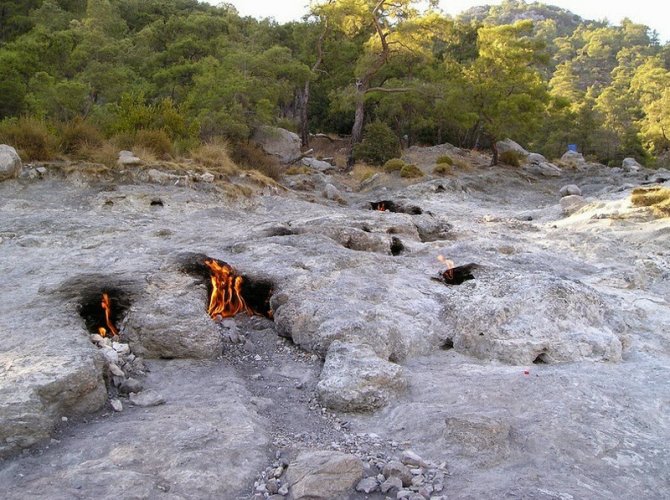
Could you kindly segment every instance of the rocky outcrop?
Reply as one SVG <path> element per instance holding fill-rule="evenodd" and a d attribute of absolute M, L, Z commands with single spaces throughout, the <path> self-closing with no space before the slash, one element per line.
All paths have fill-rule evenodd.
<path fill-rule="evenodd" d="M 288 465 L 287 477 L 290 487 L 290 492 L 294 500 L 324 500 L 346 498 L 353 492 L 353 488 L 363 476 L 363 464 L 360 459 L 352 455 L 333 451 L 307 451 L 299 454 L 295 460 Z"/>
<path fill-rule="evenodd" d="M 221 354 L 223 345 L 219 328 L 206 312 L 207 300 L 207 292 L 203 284 L 196 283 L 192 277 L 180 272 L 165 272 L 151 277 L 146 288 L 131 306 L 123 332 L 127 337 L 134 352 L 141 356 L 151 358 L 193 358 L 208 359 L 215 358 Z"/>
<path fill-rule="evenodd" d="M 511 151 L 523 157 L 527 157 L 530 153 L 520 145 L 514 141 L 508 138 L 502 141 L 497 141 L 496 146 L 499 154 Z"/>
<path fill-rule="evenodd" d="M 582 154 L 575 151 L 570 150 L 565 152 L 562 156 L 560 160 L 563 164 L 569 167 L 574 168 L 580 169 L 586 167 L 587 163 Z"/>
<path fill-rule="evenodd" d="M 574 194 L 570 194 L 562 197 L 560 201 L 560 205 L 562 213 L 567 216 L 571 215 L 579 210 L 584 207 L 587 203 L 585 199 L 580 195 Z"/>
<path fill-rule="evenodd" d="M 524 169 L 529 172 L 548 177 L 560 177 L 562 173 L 561 169 L 547 160 L 544 156 L 538 153 L 530 153 L 526 158 Z"/>
<path fill-rule="evenodd" d="M 573 184 L 569 184 L 569 185 L 562 186 L 560 190 L 559 191 L 560 196 L 563 197 L 574 195 L 579 196 L 583 195 L 581 190 L 577 185 Z"/>
<path fill-rule="evenodd" d="M 254 134 L 252 139 L 261 146 L 266 153 L 277 157 L 281 163 L 288 164 L 293 162 L 300 158 L 301 154 L 301 143 L 298 135 L 285 129 L 276 127 L 262 126 L 257 129 Z"/>
<path fill-rule="evenodd" d="M 22 164 L 21 160 L 15 149 L 9 145 L 0 144 L 0 181 L 18 177 L 19 173 L 21 172 Z"/>
<path fill-rule="evenodd" d="M 121 167 L 138 166 L 144 164 L 143 160 L 138 157 L 131 151 L 124 150 L 119 152 L 117 162 Z"/>
<path fill-rule="evenodd" d="M 625 171 L 630 172 L 637 172 L 644 168 L 635 158 L 625 158 L 622 162 L 622 167 Z"/>
<path fill-rule="evenodd" d="M 619 337 L 627 330 L 617 312 L 609 307 L 595 290 L 581 283 L 541 274 L 522 274 L 496 269 L 478 273 L 477 279 L 456 287 L 443 312 L 445 325 L 449 325 L 447 336 L 456 350 L 482 359 L 495 360 L 518 365 L 527 365 L 533 363 L 555 363 L 584 360 L 607 361 L 621 361 L 622 343 Z"/>
<path fill-rule="evenodd" d="M 326 172 L 333 171 L 335 168 L 332 164 L 325 161 L 319 160 L 315 158 L 307 157 L 301 160 L 302 164 L 315 170 L 321 172 Z"/>
<path fill-rule="evenodd" d="M 406 387 L 402 367 L 378 357 L 369 345 L 335 341 L 330 346 L 317 388 L 320 399 L 327 407 L 340 411 L 371 411 L 384 406 L 394 396 L 403 391 Z"/>

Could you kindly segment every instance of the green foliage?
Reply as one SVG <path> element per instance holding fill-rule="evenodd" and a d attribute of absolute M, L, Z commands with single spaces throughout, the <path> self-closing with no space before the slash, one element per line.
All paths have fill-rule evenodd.
<path fill-rule="evenodd" d="M 408 178 L 410 179 L 423 177 L 424 175 L 423 171 L 415 165 L 411 164 L 407 164 L 401 168 L 400 173 L 401 178 Z"/>
<path fill-rule="evenodd" d="M 385 171 L 391 173 L 391 172 L 400 171 L 406 164 L 402 159 L 398 158 L 391 158 L 384 163 L 383 167 Z"/>
<path fill-rule="evenodd" d="M 523 158 L 521 154 L 516 151 L 511 150 L 507 150 L 499 154 L 499 161 L 502 163 L 510 166 L 519 167 Z"/>
<path fill-rule="evenodd" d="M 0 122 L 0 143 L 8 144 L 14 147 L 24 161 L 41 160 L 49 160 L 54 158 L 57 153 L 57 149 L 58 141 L 55 135 L 50 129 L 44 121 L 33 118 L 27 118 L 23 117 L 18 119 L 10 119 Z"/>
<path fill-rule="evenodd" d="M 354 158 L 360 161 L 364 161 L 374 165 L 382 165 L 390 159 L 398 157 L 401 151 L 400 142 L 391 128 L 381 121 L 375 121 L 370 123 L 365 127 L 363 141 L 354 147 Z"/>
<path fill-rule="evenodd" d="M 447 155 L 440 155 L 436 160 L 436 164 L 440 164 L 453 165 L 453 161 L 451 157 Z"/>

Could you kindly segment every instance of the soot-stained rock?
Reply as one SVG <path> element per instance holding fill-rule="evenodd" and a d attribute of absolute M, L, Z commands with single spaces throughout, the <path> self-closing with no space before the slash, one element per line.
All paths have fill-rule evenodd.
<path fill-rule="evenodd" d="M 456 351 L 484 359 L 497 360 L 513 364 L 530 364 L 539 358 L 546 363 L 566 362 L 589 359 L 599 361 L 620 361 L 622 354 L 622 343 L 618 336 L 625 333 L 626 327 L 619 315 L 597 291 L 582 283 L 542 274 L 524 274 L 501 270 L 490 270 L 479 274 L 476 280 L 450 289 L 451 295 L 443 310 L 445 327 Z"/>
<path fill-rule="evenodd" d="M 319 396 L 323 403 L 330 408 L 341 411 L 371 411 L 386 405 L 390 398 L 403 391 L 406 387 L 402 367 L 378 357 L 369 345 L 335 341 L 330 346 L 317 388 Z"/>
<path fill-rule="evenodd" d="M 223 344 L 219 328 L 206 312 L 207 300 L 207 290 L 203 284 L 187 274 L 175 271 L 166 271 L 155 274 L 151 277 L 147 286 L 130 308 L 126 324 L 122 332 L 129 340 L 133 352 L 144 357 L 155 358 L 214 358 L 221 355 Z"/>
<path fill-rule="evenodd" d="M 363 464 L 360 459 L 353 455 L 332 451 L 307 451 L 299 454 L 295 461 L 290 462 L 286 476 L 290 486 L 290 491 L 294 500 L 321 500 L 346 498 L 352 493 L 354 487 L 363 475 Z"/>

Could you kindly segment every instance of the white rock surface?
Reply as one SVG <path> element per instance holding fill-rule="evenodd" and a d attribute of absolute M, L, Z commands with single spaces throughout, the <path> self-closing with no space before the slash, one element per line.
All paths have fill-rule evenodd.
<path fill-rule="evenodd" d="M 352 455 L 333 451 L 313 451 L 300 453 L 295 461 L 290 463 L 288 468 L 287 477 L 290 487 L 290 492 L 295 500 L 325 500 L 343 497 L 352 490 L 363 475 L 363 465 L 360 459 Z"/>
<path fill-rule="evenodd" d="M 15 149 L 8 145 L 0 144 L 0 182 L 9 179 L 18 177 L 19 174 L 22 168 L 22 163 L 20 158 Z"/>

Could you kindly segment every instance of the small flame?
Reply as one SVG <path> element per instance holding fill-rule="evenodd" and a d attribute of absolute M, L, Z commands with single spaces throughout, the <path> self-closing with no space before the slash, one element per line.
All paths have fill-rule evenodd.
<path fill-rule="evenodd" d="M 98 331 L 101 336 L 104 337 L 107 335 L 107 331 L 111 332 L 112 336 L 118 335 L 118 331 L 113 324 L 111 318 L 111 301 L 107 293 L 103 293 L 102 296 L 101 306 L 105 313 L 105 320 L 107 329 L 103 327 L 99 327 Z"/>
<path fill-rule="evenodd" d="M 377 210 L 380 211 L 386 211 L 386 208 L 385 203 L 381 202 L 378 204 Z"/>
<path fill-rule="evenodd" d="M 438 255 L 438 260 L 443 264 L 447 266 L 447 269 L 442 273 L 446 280 L 453 280 L 454 276 L 453 270 L 455 266 L 453 261 L 447 259 L 442 255 Z"/>
<path fill-rule="evenodd" d="M 241 312 L 245 312 L 251 316 L 254 312 L 246 303 L 242 295 L 242 286 L 244 279 L 240 276 L 236 274 L 232 267 L 227 264 L 218 262 L 211 259 L 205 259 L 205 265 L 211 270 L 211 281 L 212 289 L 208 309 L 208 313 L 214 320 L 218 317 L 223 318 L 232 317 Z"/>

